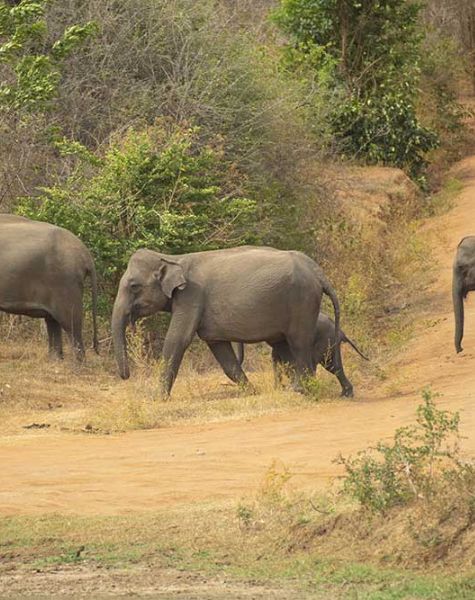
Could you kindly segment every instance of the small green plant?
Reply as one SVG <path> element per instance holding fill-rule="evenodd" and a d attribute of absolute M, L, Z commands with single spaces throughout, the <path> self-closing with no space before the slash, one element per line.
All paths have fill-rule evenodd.
<path fill-rule="evenodd" d="M 241 503 L 239 503 L 236 511 L 236 515 L 238 519 L 239 527 L 243 530 L 248 530 L 252 525 L 254 518 L 254 512 L 251 507 Z"/>
<path fill-rule="evenodd" d="M 403 505 L 419 499 L 431 499 L 437 490 L 437 483 L 441 476 L 445 478 L 455 475 L 465 468 L 460 462 L 458 445 L 459 435 L 459 414 L 438 409 L 434 401 L 435 396 L 429 388 L 422 391 L 423 403 L 417 407 L 417 425 L 398 428 L 391 443 L 380 442 L 373 448 L 360 452 L 353 458 L 339 457 L 338 462 L 344 466 L 346 473 L 344 479 L 344 492 L 359 501 L 362 507 L 372 512 L 382 512 L 396 505 Z"/>
<path fill-rule="evenodd" d="M 322 400 L 333 396 L 333 386 L 334 382 L 327 379 L 322 379 L 321 377 L 315 376 L 310 375 L 305 378 L 302 383 L 306 394 L 311 400 L 315 402 L 319 402 Z"/>

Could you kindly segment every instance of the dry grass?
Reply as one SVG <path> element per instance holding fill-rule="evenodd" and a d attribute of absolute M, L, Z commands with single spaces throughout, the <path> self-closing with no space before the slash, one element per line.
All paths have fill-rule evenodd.
<path fill-rule="evenodd" d="M 84 365 L 75 364 L 66 345 L 67 354 L 64 361 L 52 361 L 48 359 L 45 335 L 40 326 L 31 322 L 26 325 L 22 322 L 8 340 L 0 344 L 0 429 L 5 434 L 19 433 L 30 424 L 46 425 L 51 429 L 92 432 L 112 432 L 168 426 L 180 422 L 196 423 L 250 417 L 291 409 L 306 408 L 314 402 L 338 399 L 340 390 L 336 379 L 321 369 L 313 397 L 305 397 L 286 389 L 274 390 L 269 353 L 260 349 L 249 348 L 246 360 L 246 369 L 257 393 L 250 394 L 228 381 L 209 353 L 200 347 L 191 350 L 185 358 L 170 399 L 166 401 L 158 399 L 159 363 L 141 355 L 137 340 L 131 342 L 131 357 L 134 364 L 131 379 L 124 382 L 118 378 L 113 359 L 105 349 L 99 357 L 89 350 Z M 361 364 L 353 355 L 348 362 L 348 371 L 352 373 L 352 364 Z"/>

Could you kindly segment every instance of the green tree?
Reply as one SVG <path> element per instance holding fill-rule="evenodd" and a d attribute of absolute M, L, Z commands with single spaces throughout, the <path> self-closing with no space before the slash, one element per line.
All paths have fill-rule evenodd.
<path fill-rule="evenodd" d="M 93 252 L 104 289 L 112 300 L 119 279 L 126 267 L 130 255 L 139 248 L 144 247 L 172 254 L 214 249 L 255 241 L 255 203 L 240 194 L 241 179 L 234 166 L 226 161 L 220 147 L 220 140 L 204 145 L 199 138 L 199 129 L 190 127 L 180 127 L 163 118 L 153 126 L 138 132 L 130 129 L 123 138 L 113 141 L 102 158 L 88 152 L 80 144 L 64 141 L 58 144 L 58 149 L 63 153 L 79 155 L 79 161 L 76 169 L 66 182 L 44 190 L 40 198 L 26 198 L 19 204 L 18 213 L 62 226 L 77 234 Z"/>
<path fill-rule="evenodd" d="M 384 163 L 405 168 L 414 176 L 420 174 L 425 163 L 425 154 L 437 145 L 437 136 L 420 124 L 416 112 L 418 89 L 420 49 L 422 38 L 419 27 L 420 3 L 404 0 L 281 0 L 281 5 L 274 15 L 274 19 L 290 38 L 286 60 L 308 60 L 312 69 L 328 71 L 328 63 L 336 65 L 333 71 L 334 84 L 342 86 L 345 92 L 342 102 L 334 109 L 332 117 L 334 132 L 344 143 L 346 151 L 371 163 Z"/>

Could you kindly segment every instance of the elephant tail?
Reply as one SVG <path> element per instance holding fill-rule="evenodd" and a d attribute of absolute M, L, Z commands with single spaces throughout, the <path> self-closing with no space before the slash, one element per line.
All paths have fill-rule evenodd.
<path fill-rule="evenodd" d="M 334 336 L 335 334 L 335 349 L 334 362 L 336 373 L 340 372 L 342 370 L 341 343 L 342 339 L 340 335 L 340 306 L 338 298 L 335 291 L 328 280 L 322 273 L 321 279 L 323 291 L 330 299 L 333 305 L 335 321 L 334 323 L 335 327 Z"/>
<path fill-rule="evenodd" d="M 92 308 L 93 332 L 93 348 L 97 355 L 99 353 L 99 342 L 98 338 L 97 317 L 97 299 L 98 295 L 97 282 L 97 276 L 95 267 L 93 261 L 89 269 L 89 273 L 91 284 Z"/>
<path fill-rule="evenodd" d="M 343 341 L 349 344 L 364 360 L 369 361 L 370 359 L 365 355 L 363 353 L 357 346 L 353 341 L 344 334 L 343 335 L 342 341 Z"/>
<path fill-rule="evenodd" d="M 240 366 L 242 366 L 244 359 L 244 344 L 241 342 L 235 344 L 236 348 L 236 357 Z"/>

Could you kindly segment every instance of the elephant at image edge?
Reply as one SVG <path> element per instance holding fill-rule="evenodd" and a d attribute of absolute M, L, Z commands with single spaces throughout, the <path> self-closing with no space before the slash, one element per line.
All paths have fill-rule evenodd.
<path fill-rule="evenodd" d="M 316 339 L 313 354 L 314 372 L 319 364 L 320 364 L 328 371 L 337 377 L 342 388 L 342 396 L 353 397 L 353 386 L 349 379 L 347 378 L 342 364 L 340 369 L 337 369 L 336 364 L 335 324 L 330 317 L 321 312 L 318 317 L 316 335 Z M 281 384 L 282 369 L 281 365 L 292 365 L 293 359 L 290 350 L 285 341 L 273 347 L 272 353 L 273 367 L 276 387 Z M 369 360 L 361 351 L 353 341 L 340 329 L 339 336 L 339 343 L 346 342 L 365 360 Z M 244 348 L 243 344 L 236 344 L 237 361 L 242 365 L 244 358 Z"/>
<path fill-rule="evenodd" d="M 475 290 L 475 236 L 467 236 L 461 240 L 457 248 L 456 254 L 453 266 L 452 293 L 455 322 L 455 346 L 457 354 L 463 350 L 461 345 L 464 331 L 464 307 L 463 302 L 469 292 Z"/>
<path fill-rule="evenodd" d="M 285 340 L 293 354 L 296 374 L 294 387 L 302 392 L 302 378 L 313 371 L 312 357 L 316 325 L 323 292 L 332 300 L 335 313 L 335 327 L 339 330 L 339 304 L 335 293 L 319 266 L 307 256 L 299 252 L 278 250 L 266 247 L 244 247 L 171 256 L 143 249 L 133 255 L 120 282 L 112 317 L 112 337 L 120 375 L 124 379 L 129 377 L 129 371 L 125 331 L 128 324 L 159 311 L 171 312 L 172 316 L 163 347 L 164 368 L 162 378 L 162 391 L 166 396 L 170 393 L 185 351 L 196 334 L 205 341 L 228 377 L 234 382 L 249 385 L 248 380 L 236 358 L 231 342 L 255 343 L 265 341 L 273 347 Z M 341 365 L 339 342 L 335 348 L 337 368 Z"/>
<path fill-rule="evenodd" d="M 92 302 L 94 337 L 94 349 L 98 352 L 98 344 L 96 318 L 97 287 L 95 266 L 90 252 L 78 238 L 67 230 L 47 223 L 34 221 L 26 218 L 7 214 L 0 214 L 0 310 L 9 313 L 45 319 L 48 333 L 50 357 L 63 357 L 62 338 L 62 328 L 66 331 L 70 338 L 74 349 L 76 358 L 81 361 L 84 357 L 84 347 L 82 338 L 83 308 L 82 298 L 85 278 L 90 276 L 92 288 Z"/>

